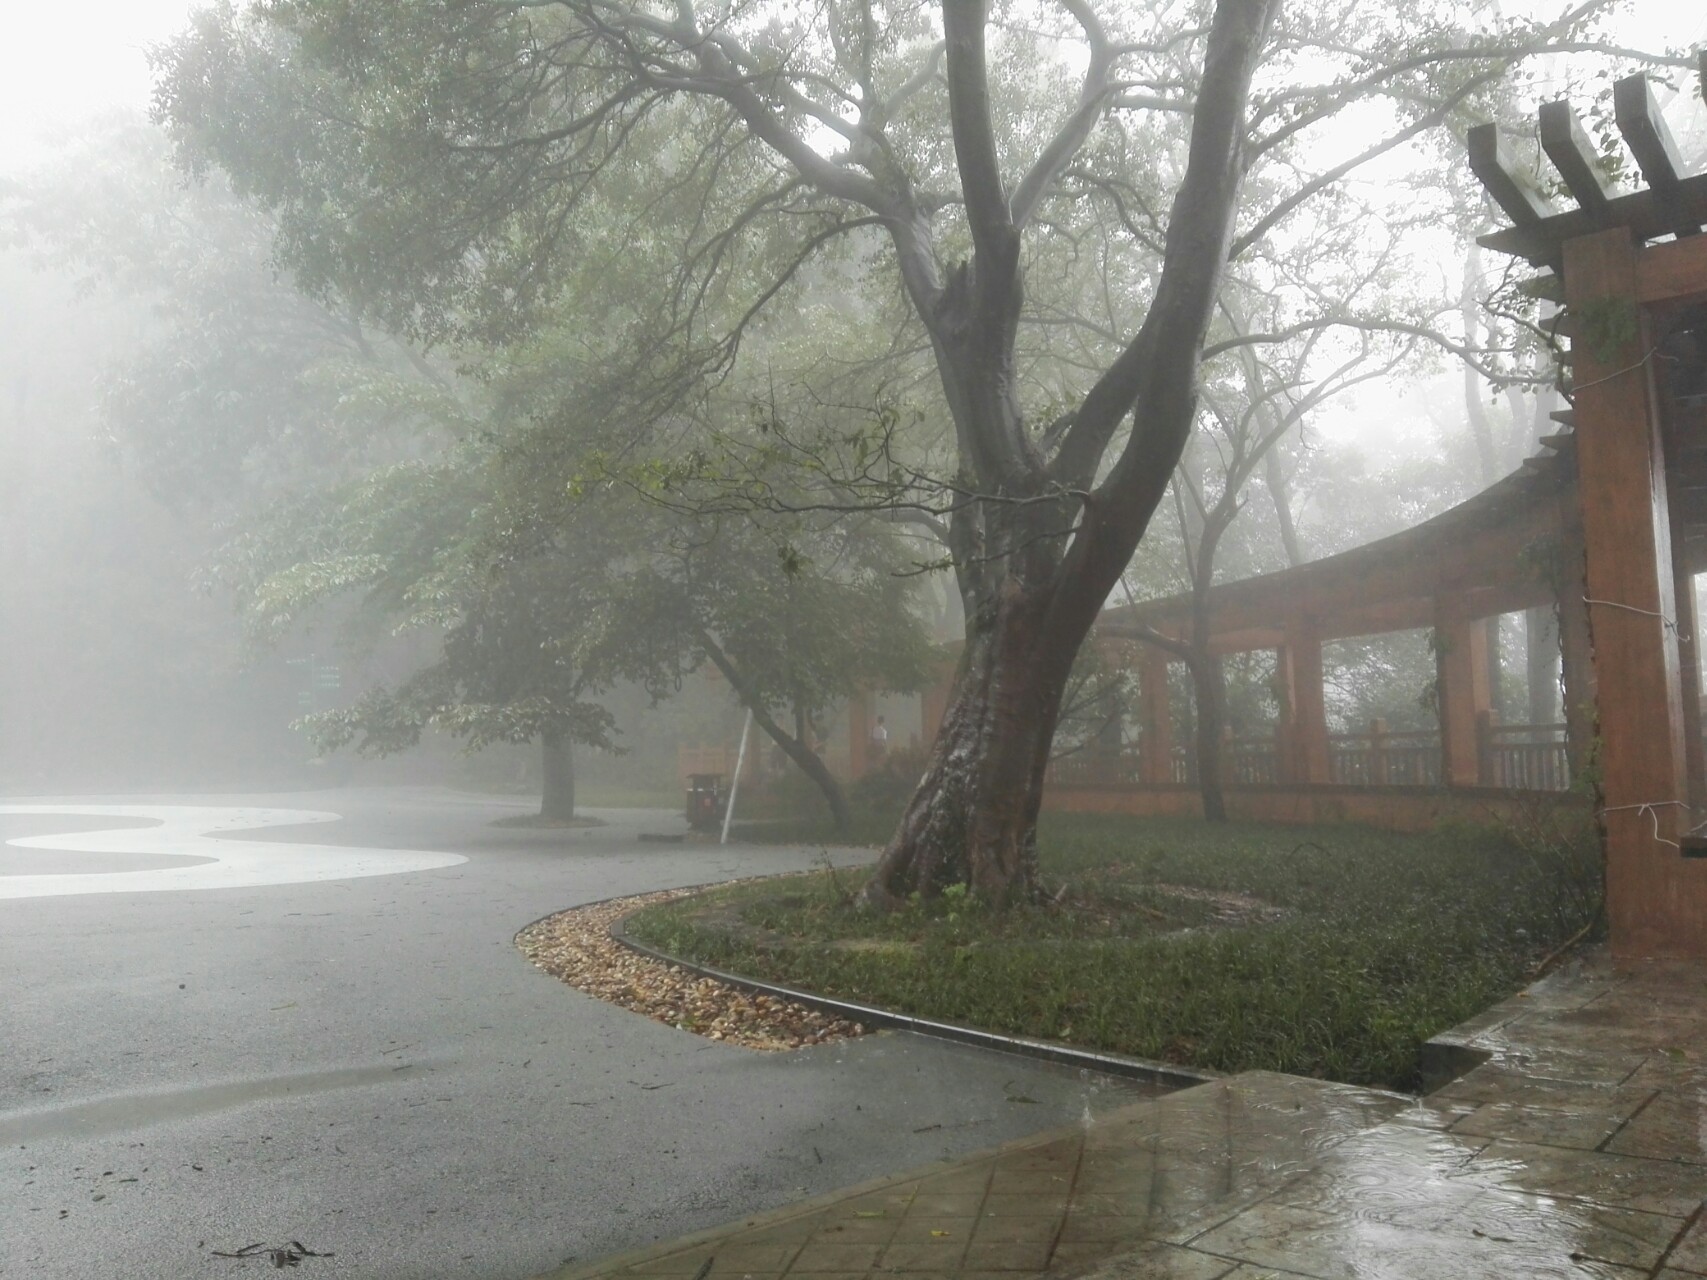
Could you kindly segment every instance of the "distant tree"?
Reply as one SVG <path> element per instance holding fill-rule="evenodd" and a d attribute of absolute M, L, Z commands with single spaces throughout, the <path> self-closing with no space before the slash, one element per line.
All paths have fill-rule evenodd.
<path fill-rule="evenodd" d="M 588 660 L 608 624 L 612 572 L 628 545 L 609 505 L 579 507 L 580 523 L 570 526 L 533 520 L 517 490 L 504 487 L 505 468 L 489 441 L 473 441 L 432 462 L 398 464 L 342 488 L 281 506 L 227 546 L 218 564 L 218 576 L 238 594 L 253 634 L 265 641 L 334 600 L 355 600 L 350 632 L 377 637 L 423 631 L 436 637 L 436 654 L 395 685 L 370 687 L 351 706 L 307 716 L 303 725 L 322 752 L 353 744 L 360 755 L 386 756 L 415 747 L 429 728 L 464 741 L 472 751 L 500 742 L 541 744 L 543 818 L 568 819 L 575 808 L 574 745 L 613 749 L 613 717 L 593 696 L 613 678 Z"/>

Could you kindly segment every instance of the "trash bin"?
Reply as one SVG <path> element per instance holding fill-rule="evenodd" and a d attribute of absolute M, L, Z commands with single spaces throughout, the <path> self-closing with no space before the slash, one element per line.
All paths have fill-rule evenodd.
<path fill-rule="evenodd" d="M 690 774 L 688 780 L 685 813 L 689 826 L 698 830 L 717 830 L 723 819 L 726 801 L 722 774 Z"/>

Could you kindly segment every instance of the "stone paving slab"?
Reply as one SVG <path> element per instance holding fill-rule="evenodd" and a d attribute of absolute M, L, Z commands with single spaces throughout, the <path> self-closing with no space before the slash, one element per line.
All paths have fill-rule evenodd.
<path fill-rule="evenodd" d="M 1054 1267 L 1089 1264 L 1146 1242 L 1159 1255 L 1177 1251 L 1165 1247 L 1272 1194 L 1279 1185 L 1309 1169 L 1324 1152 L 1412 1104 L 1407 1097 L 1270 1073 L 1249 1073 L 1124 1107 L 1091 1125 L 1020 1141 L 976 1157 L 916 1171 L 679 1241 L 552 1273 L 552 1280 L 723 1280 L 792 1280 L 897 1275 L 915 1279 L 1037 1276 Z"/>
<path fill-rule="evenodd" d="M 1341 1280 L 1626 1280 L 1707 1277 L 1707 969 L 1666 965 L 1621 973 L 1597 957 L 1553 976 L 1442 1038 L 1475 1067 L 1424 1099 L 1257 1071 L 1139 1103 L 1078 1129 L 1054 1133 L 598 1263 L 552 1273 L 552 1280 L 933 1280 L 1017 1280 L 1046 1274 L 1097 1280 L 1254 1280 L 1269 1276 Z"/>

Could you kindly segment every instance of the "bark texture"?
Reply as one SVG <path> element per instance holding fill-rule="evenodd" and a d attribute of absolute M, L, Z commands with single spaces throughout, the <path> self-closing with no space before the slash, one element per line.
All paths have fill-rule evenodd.
<path fill-rule="evenodd" d="M 887 906 L 915 891 L 929 897 L 954 884 L 965 884 L 986 903 L 1005 907 L 1031 894 L 1036 879 L 1036 828 L 1045 771 L 1071 660 L 1049 651 L 1042 621 L 1043 592 L 1028 595 L 1009 591 L 967 641 L 955 686 L 923 778 L 864 892 L 867 903 Z"/>

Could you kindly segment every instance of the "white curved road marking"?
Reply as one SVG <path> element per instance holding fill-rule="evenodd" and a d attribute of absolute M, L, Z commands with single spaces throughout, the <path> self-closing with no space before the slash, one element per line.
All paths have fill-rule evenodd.
<path fill-rule="evenodd" d="M 136 805 L 0 804 L 0 814 L 145 819 L 161 824 L 152 827 L 21 837 L 6 842 L 17 847 L 122 855 L 186 855 L 210 859 L 200 864 L 120 872 L 0 875 L 0 900 L 83 894 L 201 890 L 306 883 L 440 869 L 467 862 L 467 857 L 452 853 L 220 839 L 218 834 L 266 827 L 337 821 L 341 815 L 322 811 L 235 807 Z"/>

